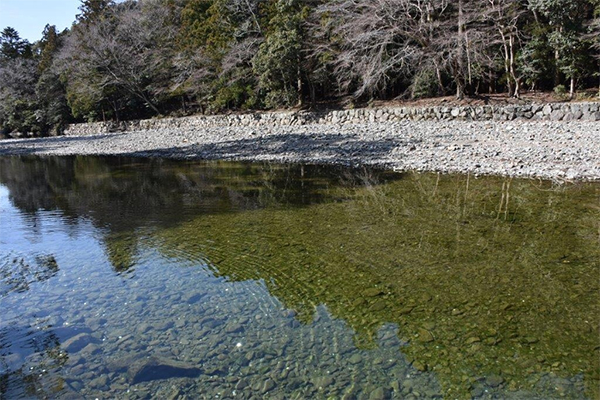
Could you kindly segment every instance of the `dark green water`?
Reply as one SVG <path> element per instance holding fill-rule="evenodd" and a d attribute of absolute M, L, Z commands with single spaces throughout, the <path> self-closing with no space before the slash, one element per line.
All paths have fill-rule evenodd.
<path fill-rule="evenodd" d="M 179 162 L 86 157 L 45 159 L 0 157 L 0 398 L 334 399 L 491 398 L 505 399 L 600 398 L 600 184 L 561 185 L 538 181 L 427 174 L 397 174 L 366 169 L 213 162 Z"/>

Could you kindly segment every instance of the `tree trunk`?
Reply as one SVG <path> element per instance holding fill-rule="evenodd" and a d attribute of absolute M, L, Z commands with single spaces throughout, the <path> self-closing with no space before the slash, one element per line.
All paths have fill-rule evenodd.
<path fill-rule="evenodd" d="M 135 94 L 143 100 L 156 114 L 160 116 L 162 114 L 158 108 L 145 94 L 146 93 L 140 92 L 142 93 L 133 93 Z"/>
<path fill-rule="evenodd" d="M 514 37 L 512 33 L 509 40 L 510 58 L 509 56 L 510 74 L 510 79 L 512 79 L 514 84 L 514 90 L 512 95 L 516 98 L 520 98 L 520 80 L 517 76 L 515 68 L 515 64 Z"/>
<path fill-rule="evenodd" d="M 300 65 L 301 59 L 300 61 L 300 56 L 298 53 L 297 62 L 297 89 L 296 87 L 298 98 L 298 104 L 297 104 L 300 108 L 303 104 L 303 87 L 301 75 L 301 70 Z"/>
<path fill-rule="evenodd" d="M 464 21 L 463 4 L 463 0 L 458 0 L 458 23 L 457 46 L 457 61 L 456 66 L 455 77 L 457 88 L 456 98 L 460 100 L 464 98 L 464 88 L 462 80 L 462 75 L 464 67 L 463 63 L 464 43 Z"/>
<path fill-rule="evenodd" d="M 465 45 L 467 62 L 468 80 L 467 79 L 468 84 L 467 91 L 472 94 L 472 70 L 470 52 L 469 44 L 468 33 L 466 30 L 464 34 L 465 41 Z"/>
<path fill-rule="evenodd" d="M 509 51 L 506 38 L 503 32 L 501 30 L 502 46 L 504 54 L 504 65 L 507 83 L 508 96 L 510 97 L 513 95 L 512 80 L 511 82 L 510 64 Z"/>
<path fill-rule="evenodd" d="M 559 67 L 558 67 L 560 63 L 560 54 L 558 49 L 555 49 L 555 55 L 554 53 L 555 63 L 554 83 L 554 87 L 560 86 L 561 82 L 561 75 Z M 558 28 L 559 33 L 562 33 L 562 27 Z"/>
<path fill-rule="evenodd" d="M 440 68 L 436 64 L 436 74 L 438 82 L 439 92 L 440 95 L 444 94 L 444 88 L 443 81 Z"/>
<path fill-rule="evenodd" d="M 574 76 L 571 76 L 570 80 L 570 84 L 569 99 L 572 100 L 574 99 L 575 95 L 575 80 Z"/>

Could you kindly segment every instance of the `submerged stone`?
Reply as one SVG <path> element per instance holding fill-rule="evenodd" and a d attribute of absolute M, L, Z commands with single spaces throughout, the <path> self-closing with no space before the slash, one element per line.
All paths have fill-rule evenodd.
<path fill-rule="evenodd" d="M 486 384 L 487 384 L 492 387 L 497 387 L 501 385 L 504 381 L 504 378 L 500 377 L 502 376 L 497 375 L 493 374 L 495 375 L 491 375 L 486 378 Z"/>
<path fill-rule="evenodd" d="M 351 356 L 348 361 L 349 361 L 350 364 L 358 364 L 362 362 L 363 360 L 362 356 L 359 354 L 355 354 Z"/>
<path fill-rule="evenodd" d="M 131 384 L 136 384 L 141 382 L 145 382 L 164 379 L 190 377 L 190 378 L 197 377 L 201 374 L 201 369 L 193 365 L 178 361 L 152 357 L 138 361 L 129 368 L 127 373 Z"/>
<path fill-rule="evenodd" d="M 272 379 L 267 379 L 263 384 L 261 389 L 261 393 L 264 394 L 270 391 L 275 388 L 276 384 L 275 383 Z"/>
<path fill-rule="evenodd" d="M 435 339 L 432 333 L 426 329 L 422 328 L 420 328 L 418 332 L 418 336 L 417 340 L 420 342 L 424 343 L 428 343 L 434 341 Z"/>
<path fill-rule="evenodd" d="M 88 345 L 97 341 L 94 337 L 86 333 L 81 333 L 65 341 L 62 346 L 67 352 L 71 353 L 75 353 L 83 349 Z"/>
<path fill-rule="evenodd" d="M 376 297 L 383 294 L 384 293 L 381 289 L 377 288 L 371 288 L 364 290 L 361 294 L 365 297 Z"/>
<path fill-rule="evenodd" d="M 389 398 L 389 391 L 382 387 L 379 387 L 375 389 L 370 393 L 369 400 L 385 400 Z"/>

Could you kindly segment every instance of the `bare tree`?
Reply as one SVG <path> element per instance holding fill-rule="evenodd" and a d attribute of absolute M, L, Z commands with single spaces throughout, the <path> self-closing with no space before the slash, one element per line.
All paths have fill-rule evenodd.
<path fill-rule="evenodd" d="M 61 56 L 66 73 L 70 75 L 71 91 L 94 99 L 100 97 L 100 92 L 115 90 L 122 91 L 140 100 L 156 113 L 160 114 L 156 99 L 168 92 L 169 86 L 168 82 L 172 68 L 173 46 L 176 30 L 171 20 L 172 15 L 162 0 L 146 0 L 141 2 L 130 1 L 113 6 L 106 11 L 104 17 L 76 27 L 68 39 Z"/>
<path fill-rule="evenodd" d="M 412 0 L 376 0 L 365 2 L 354 0 L 334 0 L 318 8 L 317 15 L 320 25 L 315 28 L 315 37 L 332 38 L 329 42 L 325 41 L 313 50 L 318 54 L 327 52 L 333 55 L 332 63 L 333 73 L 337 78 L 338 86 L 342 92 L 353 92 L 355 98 L 367 94 L 372 96 L 408 76 L 412 76 L 425 57 L 437 32 L 448 2 L 437 0 L 426 1 Z"/>
<path fill-rule="evenodd" d="M 35 84 L 37 80 L 37 65 L 32 59 L 16 58 L 10 60 L 6 60 L 0 64 L 0 130 L 15 131 L 20 131 L 31 130 L 35 123 L 35 105 L 36 101 L 35 90 Z"/>
<path fill-rule="evenodd" d="M 490 43 L 491 46 L 498 45 L 501 51 L 503 58 L 503 63 L 507 84 L 508 96 L 520 97 L 521 79 L 517 67 L 517 51 L 519 50 L 522 33 L 520 31 L 521 21 L 527 11 L 517 0 L 487 0 L 487 6 L 483 11 L 483 19 L 490 24 L 490 37 L 494 38 Z"/>
<path fill-rule="evenodd" d="M 488 55 L 485 51 L 489 41 L 487 34 L 481 27 L 479 1 L 461 0 L 457 3 L 445 0 L 376 0 L 365 2 L 354 0 L 333 0 L 318 8 L 313 37 L 317 38 L 317 44 L 313 50 L 313 57 L 328 53 L 331 59 L 330 64 L 341 92 L 352 92 L 356 96 L 380 94 L 390 87 L 410 84 L 413 96 L 421 82 L 429 84 L 432 80 L 437 83 L 437 94 L 445 92 L 444 75 L 452 76 L 455 84 L 457 97 L 462 98 L 466 92 L 472 92 L 476 82 L 482 75 L 481 66 L 491 63 Z"/>

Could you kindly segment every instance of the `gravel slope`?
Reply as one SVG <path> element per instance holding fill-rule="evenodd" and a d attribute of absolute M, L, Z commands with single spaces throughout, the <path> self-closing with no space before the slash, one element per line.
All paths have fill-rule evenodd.
<path fill-rule="evenodd" d="M 333 163 L 353 165 L 361 164 L 376 165 L 397 170 L 408 170 L 450 172 L 543 178 L 557 180 L 600 180 L 600 122 L 529 122 L 517 121 L 507 122 L 419 121 L 404 122 L 330 125 L 279 126 L 270 128 L 228 127 L 209 128 L 194 131 L 172 129 L 74 137 L 60 137 L 37 139 L 14 139 L 0 141 L 0 155 L 28 154 L 45 155 L 120 155 L 190 159 L 264 160 L 284 162 Z"/>

